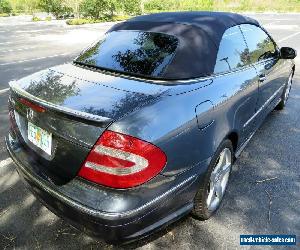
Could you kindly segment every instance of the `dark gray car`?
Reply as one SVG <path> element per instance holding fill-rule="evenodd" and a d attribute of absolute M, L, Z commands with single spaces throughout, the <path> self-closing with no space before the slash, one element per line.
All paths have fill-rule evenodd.
<path fill-rule="evenodd" d="M 286 47 L 279 49 L 273 39 L 255 20 L 238 14 L 205 12 L 184 12 L 180 13 L 162 13 L 137 17 L 114 26 L 102 40 L 90 46 L 71 63 L 51 68 L 10 83 L 11 90 L 9 100 L 10 131 L 6 139 L 8 151 L 16 164 L 19 174 L 34 194 L 52 211 L 84 231 L 100 237 L 109 242 L 116 243 L 143 237 L 191 212 L 199 219 L 208 219 L 219 207 L 225 192 L 234 160 L 241 152 L 265 118 L 274 108 L 282 109 L 287 101 L 295 68 L 296 51 Z"/>

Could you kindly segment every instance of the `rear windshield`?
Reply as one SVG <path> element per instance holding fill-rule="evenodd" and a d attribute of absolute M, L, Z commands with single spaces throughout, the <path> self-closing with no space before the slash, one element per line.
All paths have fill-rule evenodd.
<path fill-rule="evenodd" d="M 175 54 L 176 49 L 178 46 L 178 39 L 173 36 L 161 33 L 136 31 L 122 31 L 116 31 L 108 33 L 103 40 L 100 41 L 85 51 L 79 56 L 73 62 L 83 65 L 116 72 L 152 78 L 163 78 L 163 74 L 167 67 L 171 62 Z"/>

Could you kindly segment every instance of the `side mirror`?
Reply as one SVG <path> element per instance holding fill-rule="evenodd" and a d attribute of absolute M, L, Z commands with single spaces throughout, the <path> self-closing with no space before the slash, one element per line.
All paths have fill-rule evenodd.
<path fill-rule="evenodd" d="M 294 59 L 297 55 L 297 53 L 295 49 L 288 47 L 282 47 L 280 50 L 280 57 L 283 59 Z"/>

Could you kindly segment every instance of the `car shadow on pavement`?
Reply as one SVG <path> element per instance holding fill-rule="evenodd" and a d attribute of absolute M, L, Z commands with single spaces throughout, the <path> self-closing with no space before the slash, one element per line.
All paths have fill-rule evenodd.
<path fill-rule="evenodd" d="M 0 212 L 0 249 L 15 249 L 13 248 L 38 249 L 98 249 L 130 249 L 141 248 L 150 245 L 156 249 L 163 249 L 172 246 L 178 246 L 182 249 L 186 249 L 193 248 L 196 244 L 195 233 L 200 233 L 203 229 L 202 235 L 208 235 L 204 228 L 199 228 L 192 218 L 188 216 L 157 232 L 141 240 L 129 244 L 117 246 L 109 245 L 102 241 L 88 236 L 71 226 L 66 222 L 52 213 L 45 207 L 28 191 L 18 175 L 13 162 L 1 169 L 0 180 L 1 199 Z M 206 249 L 217 247 L 210 240 L 213 235 L 209 235 L 205 241 L 201 240 L 201 246 Z"/>

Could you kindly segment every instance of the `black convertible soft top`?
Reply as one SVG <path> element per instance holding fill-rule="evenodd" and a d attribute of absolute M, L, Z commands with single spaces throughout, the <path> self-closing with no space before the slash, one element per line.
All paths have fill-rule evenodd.
<path fill-rule="evenodd" d="M 225 31 L 230 27 L 241 24 L 251 24 L 259 26 L 259 23 L 253 19 L 239 14 L 222 12 L 200 12 L 168 12 L 139 16 L 113 26 L 108 32 L 124 30 L 133 30 L 155 32 L 159 32 L 175 36 L 179 39 L 179 45 L 172 61 L 166 69 L 162 78 L 169 79 L 188 79 L 211 75 L 214 69 L 218 50 L 221 39 Z"/>

